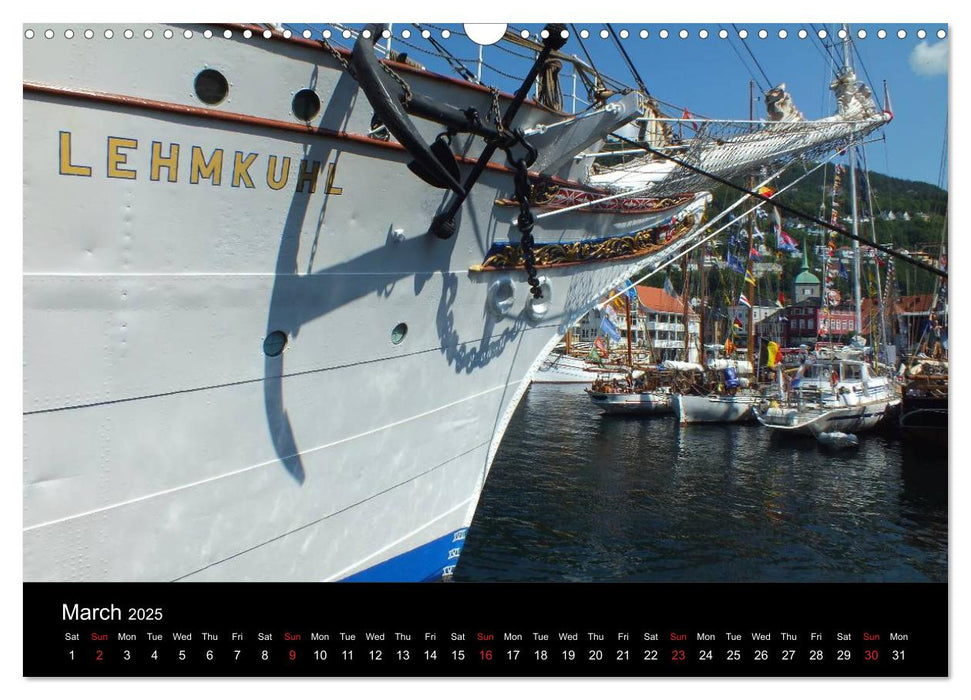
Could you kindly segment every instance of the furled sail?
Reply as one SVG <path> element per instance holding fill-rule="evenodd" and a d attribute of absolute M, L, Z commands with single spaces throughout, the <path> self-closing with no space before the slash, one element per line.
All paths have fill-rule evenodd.
<path fill-rule="evenodd" d="M 765 94 L 770 119 L 756 123 L 705 119 L 693 117 L 676 120 L 664 120 L 652 114 L 642 117 L 641 122 L 679 123 L 695 131 L 694 136 L 682 138 L 671 136 L 662 148 L 655 141 L 649 145 L 707 172 L 726 178 L 734 178 L 754 173 L 760 168 L 772 164 L 781 165 L 795 158 L 809 158 L 826 151 L 842 148 L 889 122 L 893 114 L 878 107 L 870 91 L 856 76 L 852 69 L 845 69 L 830 85 L 837 98 L 838 110 L 835 115 L 817 120 L 805 120 L 793 103 L 783 84 Z M 697 191 L 710 186 L 710 180 L 661 157 L 648 154 L 610 165 L 594 164 L 589 175 L 589 184 L 615 191 L 639 190 L 662 196 L 676 192 Z"/>

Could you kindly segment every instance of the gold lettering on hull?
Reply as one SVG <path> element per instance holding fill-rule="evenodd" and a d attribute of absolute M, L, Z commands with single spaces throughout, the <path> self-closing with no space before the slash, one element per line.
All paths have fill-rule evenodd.
<path fill-rule="evenodd" d="M 71 132 L 61 131 L 59 134 L 59 174 L 64 175 L 90 177 L 93 169 L 89 166 L 76 165 L 72 163 L 71 156 Z"/>
<path fill-rule="evenodd" d="M 178 181 L 178 168 L 179 144 L 171 144 L 167 156 L 162 156 L 162 143 L 154 140 L 152 144 L 151 169 L 151 181 L 160 181 L 160 173 L 162 168 L 167 169 L 167 181 L 173 183 Z"/>
<path fill-rule="evenodd" d="M 136 179 L 137 175 L 135 170 L 122 167 L 127 164 L 129 154 L 121 149 L 137 149 L 138 142 L 133 139 L 114 137 L 108 137 L 107 144 L 107 175 L 109 178 L 130 179 Z"/>
<path fill-rule="evenodd" d="M 109 178 L 135 180 L 139 170 L 145 167 L 145 154 L 138 158 L 139 140 L 127 137 L 108 136 L 104 176 Z M 179 167 L 185 157 L 183 145 L 152 140 L 147 160 L 150 181 L 176 183 L 184 176 L 184 169 Z M 209 180 L 211 186 L 222 186 L 226 149 L 188 145 L 188 179 L 190 184 L 197 185 L 203 180 Z M 314 194 L 325 163 L 326 168 L 324 195 L 341 195 L 344 189 L 336 184 L 336 160 L 328 163 L 317 160 L 300 159 L 297 168 L 296 192 Z M 65 176 L 93 177 L 97 172 L 94 166 L 77 163 L 72 160 L 72 143 L 75 135 L 69 131 L 58 131 L 58 174 Z M 235 188 L 258 189 L 250 170 L 259 168 L 260 153 L 235 150 L 233 154 L 230 185 Z M 266 187 L 276 191 L 284 189 L 289 183 L 293 161 L 289 156 L 266 155 Z"/>

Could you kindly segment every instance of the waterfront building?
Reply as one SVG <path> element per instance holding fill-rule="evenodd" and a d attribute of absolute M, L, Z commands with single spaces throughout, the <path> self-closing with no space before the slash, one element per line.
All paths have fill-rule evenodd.
<path fill-rule="evenodd" d="M 627 328 L 625 312 L 616 312 L 616 325 L 621 335 L 620 343 L 625 344 L 627 336 L 630 332 L 632 343 L 653 352 L 655 361 L 683 359 L 685 343 L 684 307 L 680 297 L 670 295 L 662 288 L 637 285 L 636 289 L 639 303 L 631 306 L 631 329 Z M 602 333 L 600 329 L 604 313 L 602 309 L 595 307 L 574 325 L 573 338 L 582 342 L 592 342 Z M 700 317 L 689 305 L 687 329 L 690 361 L 697 361 L 697 353 Z"/>

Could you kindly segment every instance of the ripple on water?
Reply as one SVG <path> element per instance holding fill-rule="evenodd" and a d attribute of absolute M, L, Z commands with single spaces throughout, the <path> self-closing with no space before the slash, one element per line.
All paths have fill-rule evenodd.
<path fill-rule="evenodd" d="M 459 581 L 826 582 L 877 581 L 947 581 L 947 457 L 933 457 L 878 434 L 863 435 L 858 449 L 835 452 L 823 448 L 813 439 L 788 439 L 756 425 L 679 426 L 673 417 L 630 418 L 601 416 L 577 386 L 534 385 L 526 394 L 510 424 L 486 484 L 455 577 Z"/>

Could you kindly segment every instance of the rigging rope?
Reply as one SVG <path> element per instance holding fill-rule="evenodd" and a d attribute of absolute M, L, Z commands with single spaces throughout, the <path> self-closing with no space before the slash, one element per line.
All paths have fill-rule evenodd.
<path fill-rule="evenodd" d="M 744 58 L 735 46 L 730 32 L 727 31 L 723 26 L 719 24 L 720 29 L 726 32 L 728 44 L 738 58 L 739 60 L 754 82 L 758 82 L 758 79 L 749 64 Z"/>
<path fill-rule="evenodd" d="M 767 86 L 763 92 L 767 92 L 772 87 L 773 83 L 769 79 L 758 60 L 745 40 L 740 41 L 754 62 L 759 71 L 765 79 Z M 736 32 L 740 34 L 734 22 L 732 25 L 736 30 Z"/>
<path fill-rule="evenodd" d="M 774 202 L 771 198 L 748 189 L 712 173 L 706 172 L 680 159 L 631 140 L 617 134 L 613 132 L 613 137 L 632 146 L 640 148 L 651 154 L 670 161 L 686 169 L 762 201 L 771 204 L 779 209 L 799 218 L 809 221 L 836 233 L 874 248 L 910 264 L 944 278 L 948 276 L 947 272 L 924 262 L 917 260 L 885 246 L 873 243 L 842 228 L 829 223 L 821 219 L 778 202 Z"/>
<path fill-rule="evenodd" d="M 479 84 L 480 82 L 473 73 L 466 68 L 461 61 L 455 57 L 431 35 L 430 31 L 427 37 L 423 36 L 437 50 L 441 56 L 452 68 L 457 73 L 467 81 Z M 419 24 L 412 24 L 421 32 L 423 26 Z"/>
<path fill-rule="evenodd" d="M 638 86 L 646 98 L 651 96 L 636 68 L 617 36 L 611 24 L 604 24 L 613 38 L 616 45 L 626 62 L 633 75 Z"/>
<path fill-rule="evenodd" d="M 617 298 L 627 293 L 629 289 L 644 281 L 674 262 L 710 240 L 728 228 L 734 225 L 741 219 L 762 206 L 761 202 L 753 206 L 701 240 L 695 243 L 683 251 L 678 253 L 637 280 L 627 285 L 606 300 L 601 306 L 605 306 Z M 728 208 L 699 228 L 692 236 L 698 236 L 709 228 L 746 200 L 747 196 L 743 195 Z M 839 154 L 835 152 L 826 160 L 792 182 L 782 187 L 773 194 L 774 198 L 807 177 L 821 167 L 827 162 Z M 790 163 L 781 168 L 778 172 L 759 183 L 756 188 L 763 187 L 780 176 L 792 164 Z M 774 207 L 779 204 L 770 198 L 770 202 Z"/>

